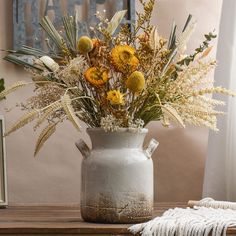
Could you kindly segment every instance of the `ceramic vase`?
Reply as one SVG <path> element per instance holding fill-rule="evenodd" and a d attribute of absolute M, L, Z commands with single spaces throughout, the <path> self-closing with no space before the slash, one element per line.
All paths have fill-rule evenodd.
<path fill-rule="evenodd" d="M 158 145 L 157 141 L 152 139 L 148 147 L 143 150 L 143 142 L 148 130 L 146 129 L 137 130 L 122 128 L 116 131 L 110 132 L 106 132 L 100 128 L 90 128 L 86 130 L 91 139 L 92 145 L 91 151 L 82 139 L 75 144 L 82 154 L 84 158 L 82 162 L 81 197 L 81 214 L 83 219 L 88 222 L 111 223 L 135 223 L 147 221 L 152 217 L 153 203 L 153 163 L 151 156 Z"/>

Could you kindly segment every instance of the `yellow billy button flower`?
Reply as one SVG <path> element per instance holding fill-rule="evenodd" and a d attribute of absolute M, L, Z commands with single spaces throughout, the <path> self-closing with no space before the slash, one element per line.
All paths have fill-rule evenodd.
<path fill-rule="evenodd" d="M 108 70 L 104 68 L 98 67 L 91 67 L 87 69 L 84 75 L 87 81 L 89 81 L 92 85 L 96 86 L 100 86 L 104 84 L 108 81 Z"/>
<path fill-rule="evenodd" d="M 138 58 L 134 55 L 135 53 L 135 48 L 132 47 L 127 45 L 119 45 L 115 47 L 114 47 L 111 52 L 111 61 L 117 71 L 125 73 L 126 72 L 131 70 L 132 71 L 136 69 L 139 63 L 139 62 Z"/>
<path fill-rule="evenodd" d="M 80 37 L 77 44 L 78 50 L 81 54 L 85 54 L 90 52 L 91 50 L 92 52 L 93 47 L 93 43 L 91 39 L 90 38 L 86 36 L 81 36 L 83 37 Z"/>
<path fill-rule="evenodd" d="M 135 92 L 133 93 L 139 92 L 143 90 L 145 86 L 145 80 L 144 76 L 141 72 L 137 71 L 134 71 L 128 78 L 126 81 L 126 86 L 130 91 Z"/>
<path fill-rule="evenodd" d="M 118 90 L 111 90 L 107 92 L 107 100 L 109 100 L 112 105 L 123 105 L 124 103 L 124 94 L 123 94 Z"/>

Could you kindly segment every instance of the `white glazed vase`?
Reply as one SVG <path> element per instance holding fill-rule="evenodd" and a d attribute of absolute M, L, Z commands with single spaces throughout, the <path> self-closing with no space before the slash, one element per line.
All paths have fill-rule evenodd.
<path fill-rule="evenodd" d="M 86 130 L 92 140 L 92 149 L 91 151 L 82 139 L 76 145 L 84 157 L 82 164 L 81 195 L 81 214 L 83 219 L 89 222 L 112 223 L 135 223 L 147 221 L 152 217 L 153 201 L 153 163 L 151 156 L 158 145 L 157 141 L 152 139 L 147 149 L 143 151 L 143 142 L 148 130 L 144 129 L 135 132 L 125 128 L 121 128 L 113 132 L 106 132 L 100 128 L 90 128 Z"/>

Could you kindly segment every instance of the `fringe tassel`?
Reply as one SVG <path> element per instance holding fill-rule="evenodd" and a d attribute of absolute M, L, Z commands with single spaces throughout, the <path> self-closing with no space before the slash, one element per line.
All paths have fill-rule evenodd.
<path fill-rule="evenodd" d="M 208 198 L 203 200 L 198 204 L 205 204 L 208 206 L 213 206 L 213 204 L 215 208 L 209 207 L 200 206 L 196 206 L 193 208 L 177 208 L 171 209 L 165 212 L 161 217 L 157 217 L 149 222 L 135 225 L 129 228 L 130 232 L 135 234 L 139 233 L 143 236 L 206 236 L 210 235 L 215 236 L 226 236 L 226 232 L 228 227 L 236 227 L 236 211 L 229 208 L 230 204 L 235 209 L 236 203 L 224 202 L 218 202 Z M 222 207 L 217 209 L 216 206 Z M 223 208 L 227 205 L 227 209 Z"/>
<path fill-rule="evenodd" d="M 210 198 L 205 198 L 201 200 L 195 204 L 195 206 L 199 206 L 215 208 L 218 209 L 216 208 L 229 209 L 236 210 L 236 202 L 220 201 L 215 201 L 214 199 Z"/>

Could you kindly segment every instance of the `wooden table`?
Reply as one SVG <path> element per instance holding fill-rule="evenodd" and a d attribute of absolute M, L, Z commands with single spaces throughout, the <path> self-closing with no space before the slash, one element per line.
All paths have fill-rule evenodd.
<path fill-rule="evenodd" d="M 0 235 L 34 236 L 37 235 L 47 236 L 51 235 L 58 236 L 66 235 L 69 236 L 86 235 L 93 236 L 97 235 L 102 236 L 108 235 L 112 236 L 127 235 L 125 236 L 132 235 L 127 229 L 130 225 L 124 224 L 99 224 L 83 222 L 80 216 L 79 205 L 62 205 L 52 206 L 42 205 L 38 206 L 26 205 L 13 205 L 15 206 L 10 206 L 6 209 L 0 209 Z M 166 209 L 177 207 L 186 207 L 186 204 L 182 203 L 156 203 L 154 209 L 154 216 L 160 216 Z M 236 234 L 236 229 L 231 228 L 227 233 L 231 236 Z"/>

